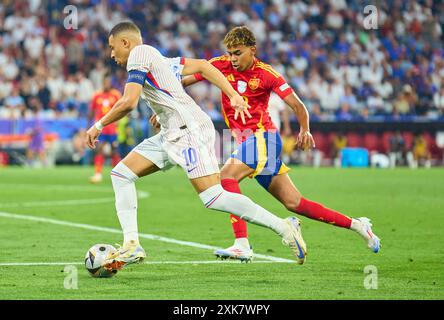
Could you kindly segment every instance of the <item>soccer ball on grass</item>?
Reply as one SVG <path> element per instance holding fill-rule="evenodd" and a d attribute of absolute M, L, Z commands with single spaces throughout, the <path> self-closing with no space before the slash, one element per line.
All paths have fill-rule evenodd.
<path fill-rule="evenodd" d="M 106 244 L 96 244 L 90 248 L 87 252 L 85 256 L 85 266 L 88 271 L 92 277 L 101 278 L 108 278 L 114 276 L 117 272 L 117 270 L 107 270 L 102 266 L 104 262 L 109 256 L 117 251 L 112 245 Z"/>

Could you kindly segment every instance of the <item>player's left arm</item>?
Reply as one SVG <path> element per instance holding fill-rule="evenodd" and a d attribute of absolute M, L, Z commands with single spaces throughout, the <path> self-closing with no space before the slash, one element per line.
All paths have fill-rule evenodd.
<path fill-rule="evenodd" d="M 142 84 L 137 81 L 131 82 L 131 73 L 127 83 L 126 83 L 123 96 L 118 100 L 107 114 L 106 114 L 98 121 L 87 131 L 86 142 L 89 148 L 94 149 L 98 137 L 105 126 L 121 119 L 133 110 L 137 106 L 140 95 L 142 91 Z"/>
<path fill-rule="evenodd" d="M 296 116 L 298 120 L 300 127 L 300 131 L 298 135 L 297 140 L 296 147 L 305 150 L 315 147 L 315 143 L 313 138 L 310 132 L 309 121 L 309 114 L 307 109 L 304 104 L 294 91 L 289 94 L 283 99 L 286 104 L 292 109 Z"/>
<path fill-rule="evenodd" d="M 300 127 L 300 131 L 297 138 L 296 147 L 304 150 L 309 149 L 315 147 L 314 140 L 310 132 L 309 119 L 309 114 L 307 109 L 304 104 L 294 91 L 285 80 L 282 75 L 278 74 L 274 74 L 274 76 L 270 78 L 271 89 L 292 109 L 296 116 L 298 120 Z"/>

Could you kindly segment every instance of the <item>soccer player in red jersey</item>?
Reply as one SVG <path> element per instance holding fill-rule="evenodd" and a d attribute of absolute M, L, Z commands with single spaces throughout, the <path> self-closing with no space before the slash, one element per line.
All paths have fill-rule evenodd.
<path fill-rule="evenodd" d="M 256 56 L 256 41 L 252 32 L 245 26 L 233 28 L 225 37 L 223 42 L 227 50 L 227 54 L 210 60 L 211 64 L 222 72 L 236 91 L 244 98 L 251 107 L 249 111 L 251 118 L 239 119 L 235 116 L 234 111 L 230 106 L 228 97 L 222 93 L 222 101 L 223 113 L 227 124 L 239 145 L 221 170 L 222 185 L 226 191 L 241 193 L 238 183 L 246 177 L 254 177 L 259 183 L 263 187 L 284 205 L 288 210 L 305 216 L 309 218 L 356 231 L 365 239 L 369 248 L 375 253 L 379 251 L 380 241 L 378 237 L 372 233 L 370 220 L 366 218 L 351 218 L 337 211 L 328 208 L 319 203 L 304 198 L 288 176 L 289 169 L 280 159 L 282 144 L 280 136 L 267 111 L 269 98 L 272 91 L 276 93 L 294 112 L 297 117 L 300 127 L 296 147 L 305 150 L 316 146 L 309 129 L 309 114 L 303 103 L 281 75 L 269 65 L 261 61 Z M 253 252 L 249 244 L 246 223 L 237 216 L 231 215 L 231 222 L 236 240 L 233 246 L 223 250 L 216 250 L 215 255 L 222 258 L 230 258 L 248 261 L 252 259 Z M 183 85 L 187 86 L 204 79 L 200 73 L 182 80 Z"/>
<path fill-rule="evenodd" d="M 105 146 L 108 145 L 111 149 L 111 160 L 113 167 L 120 161 L 120 157 L 117 151 L 117 124 L 113 123 L 103 129 L 102 134 L 99 138 L 100 143 L 94 157 L 94 162 L 95 174 L 90 179 L 90 183 L 98 183 L 102 181 L 102 172 L 106 157 Z M 103 86 L 103 90 L 94 95 L 91 102 L 89 115 L 88 117 L 90 123 L 93 118 L 96 122 L 100 119 L 113 107 L 116 102 L 120 99 L 121 95 L 118 90 L 114 89 L 111 82 L 111 77 L 107 76 L 104 80 Z"/>

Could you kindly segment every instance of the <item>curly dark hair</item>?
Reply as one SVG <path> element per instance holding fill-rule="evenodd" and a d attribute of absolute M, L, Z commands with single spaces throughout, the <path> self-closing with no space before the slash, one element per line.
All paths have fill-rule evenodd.
<path fill-rule="evenodd" d="M 255 46 L 256 44 L 256 39 L 254 35 L 250 29 L 248 27 L 244 26 L 238 26 L 229 31 L 226 35 L 223 41 L 224 45 L 228 48 L 230 48 L 242 45 L 249 46 Z"/>

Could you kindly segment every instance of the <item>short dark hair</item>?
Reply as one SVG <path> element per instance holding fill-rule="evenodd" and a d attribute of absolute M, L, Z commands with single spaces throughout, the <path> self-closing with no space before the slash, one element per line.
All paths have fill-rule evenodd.
<path fill-rule="evenodd" d="M 130 21 L 123 21 L 125 22 L 121 22 L 114 26 L 109 33 L 109 38 L 111 35 L 115 36 L 120 33 L 126 31 L 133 31 L 138 33 L 141 34 L 141 32 L 137 25 Z"/>

